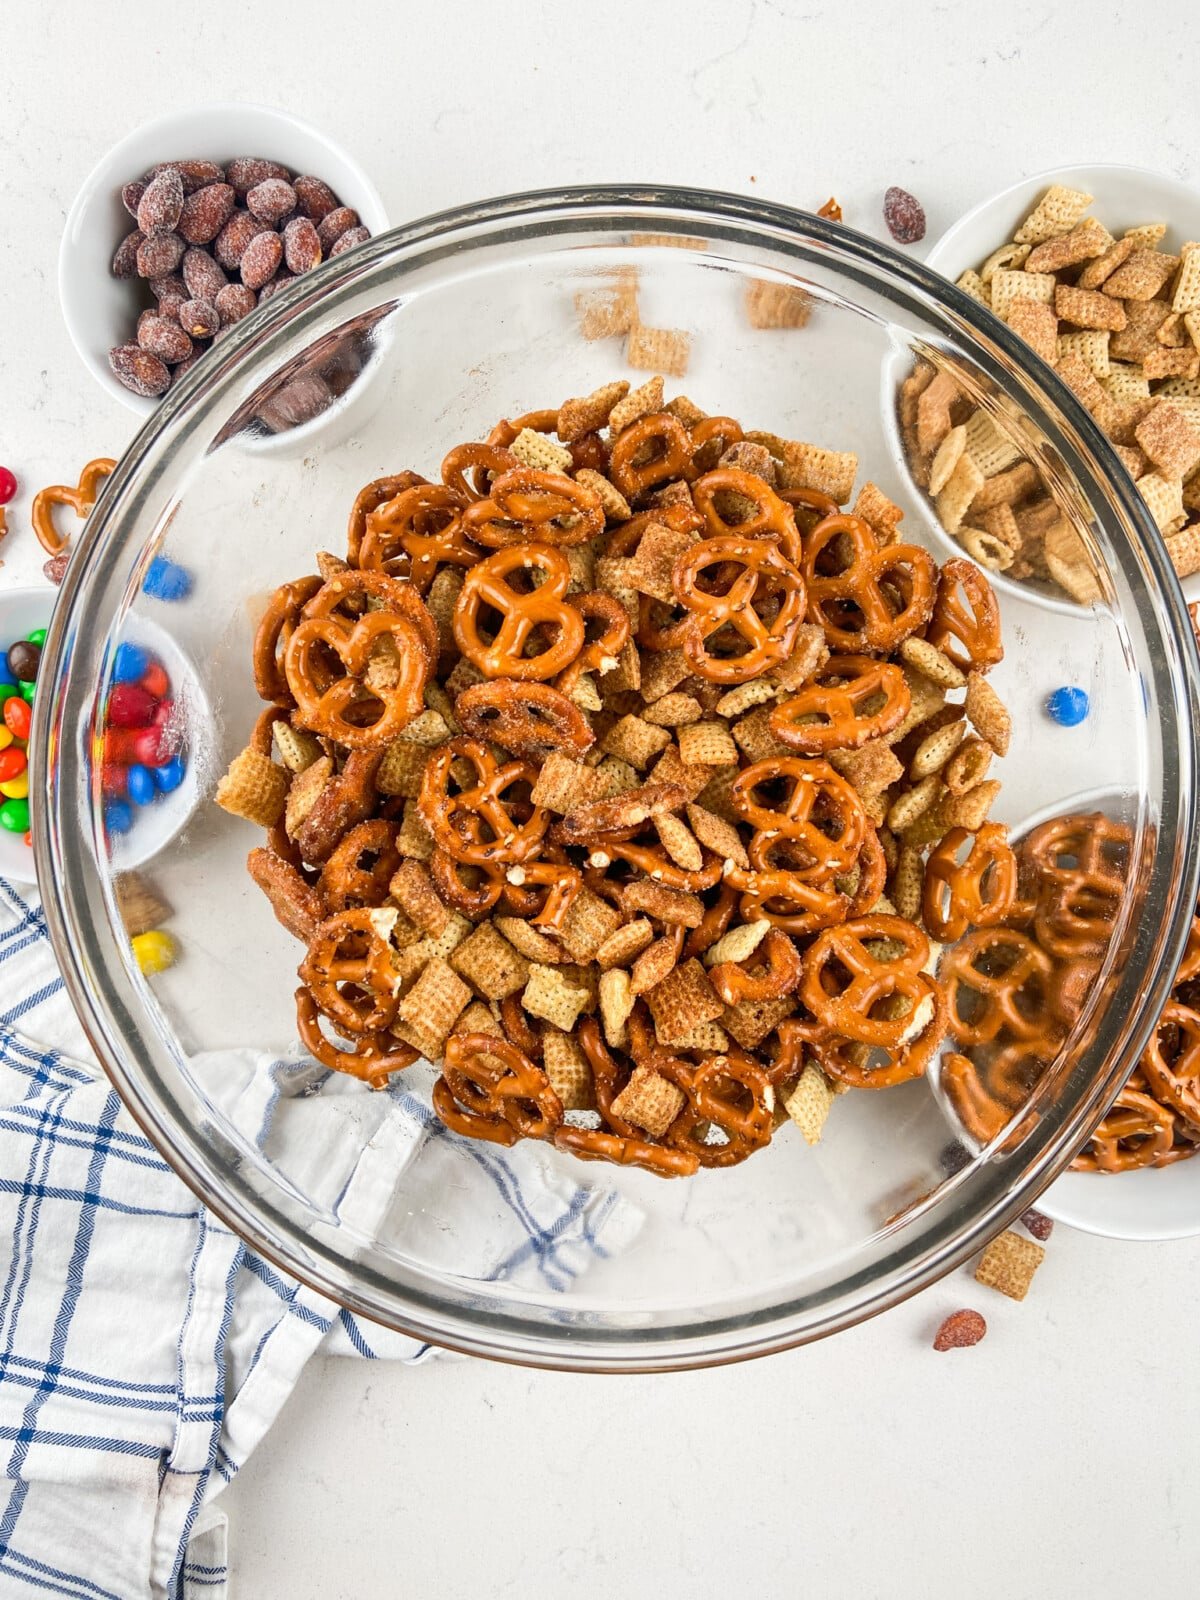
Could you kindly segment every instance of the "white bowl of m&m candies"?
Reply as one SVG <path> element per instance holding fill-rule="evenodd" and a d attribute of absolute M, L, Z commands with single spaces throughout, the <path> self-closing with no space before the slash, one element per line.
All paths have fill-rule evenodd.
<path fill-rule="evenodd" d="M 32 712 L 41 655 L 54 597 L 46 588 L 9 590 L 0 597 L 0 877 L 24 884 L 36 881 L 31 839 L 37 816 L 32 817 L 29 793 L 29 741 Z"/>
<path fill-rule="evenodd" d="M 207 726 L 206 706 L 193 665 L 169 634 L 145 618 L 130 619 L 126 636 L 115 646 L 104 709 L 102 764 L 103 819 L 111 860 L 119 871 L 140 866 L 164 848 L 192 814 L 200 794 L 195 768 L 197 731 Z"/>

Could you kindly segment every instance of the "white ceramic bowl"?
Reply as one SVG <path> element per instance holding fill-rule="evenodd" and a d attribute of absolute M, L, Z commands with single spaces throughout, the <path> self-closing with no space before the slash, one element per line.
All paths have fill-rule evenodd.
<path fill-rule="evenodd" d="M 131 616 L 120 639 L 144 647 L 161 663 L 171 682 L 172 697 L 181 713 L 181 723 L 184 731 L 186 767 L 183 783 L 166 795 L 161 794 L 147 807 L 133 806 L 133 824 L 128 832 L 111 837 L 111 856 L 114 869 L 119 872 L 143 866 L 167 846 L 189 820 L 199 803 L 202 776 L 211 765 L 212 713 L 193 662 L 167 630 L 144 616 Z"/>
<path fill-rule="evenodd" d="M 147 123 L 130 133 L 103 157 L 84 182 L 68 214 L 59 254 L 59 291 L 64 320 L 75 347 L 94 377 L 113 397 L 144 418 L 154 413 L 159 400 L 135 395 L 119 383 L 109 368 L 108 351 L 115 345 L 132 340 L 140 304 L 135 286 L 111 275 L 111 261 L 119 242 L 135 226 L 120 198 L 121 188 L 160 161 L 191 158 L 211 159 L 222 164 L 238 155 L 261 156 L 326 180 L 345 204 L 354 208 L 374 236 L 388 226 L 381 197 L 361 167 L 345 151 L 317 129 L 286 112 L 254 104 L 218 103 L 184 107 Z"/>
<path fill-rule="evenodd" d="M 985 260 L 1009 240 L 1051 184 L 1064 184 L 1071 189 L 1084 189 L 1094 197 L 1089 213 L 1116 235 L 1143 222 L 1166 222 L 1165 250 L 1176 250 L 1188 238 L 1200 238 L 1200 191 L 1180 179 L 1130 166 L 1103 163 L 1089 166 L 1068 166 L 1020 180 L 975 205 L 940 237 L 925 262 L 953 282 L 970 266 L 977 270 Z M 1030 584 L 1014 584 L 1000 572 L 988 574 L 998 594 L 1034 598 L 1051 610 L 1077 616 L 1079 607 L 1049 588 Z M 947 555 L 963 555 L 962 546 L 945 531 L 926 496 L 912 484 L 915 499 L 929 509 L 926 518 L 934 544 Z M 896 384 L 908 368 L 905 362 L 904 371 L 885 373 L 885 418 L 890 418 L 899 467 L 907 471 L 894 420 Z M 1200 598 L 1200 578 L 1184 580 L 1184 592 L 1191 601 Z"/>
<path fill-rule="evenodd" d="M 1091 1233 L 1126 1240 L 1157 1241 L 1200 1235 L 1200 1155 L 1161 1169 L 1143 1169 L 1117 1174 L 1067 1171 L 1043 1193 L 1035 1205 L 1055 1220 Z M 1128 816 L 1128 802 L 1115 790 L 1099 788 L 1082 791 L 1070 801 L 1069 809 L 1084 812 L 1099 810 L 1113 817 Z M 1012 830 L 1014 836 L 1023 835 L 1067 809 L 1061 801 L 1025 819 Z"/>
<path fill-rule="evenodd" d="M 13 643 L 28 636 L 35 629 L 48 627 L 57 592 L 47 586 L 0 590 L 0 654 L 4 653 Z M 32 884 L 36 881 L 33 850 L 24 842 L 24 835 L 0 829 L 0 877 L 18 883 Z M 31 826 L 37 826 L 35 815 Z"/>

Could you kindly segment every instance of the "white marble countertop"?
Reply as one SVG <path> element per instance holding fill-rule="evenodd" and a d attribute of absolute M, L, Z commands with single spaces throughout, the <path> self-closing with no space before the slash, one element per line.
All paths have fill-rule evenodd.
<path fill-rule="evenodd" d="M 1058 1228 L 1028 1301 L 1018 1307 L 958 1276 L 879 1320 L 823 1345 L 720 1372 L 621 1380 L 550 1375 L 453 1360 L 412 1368 L 317 1360 L 268 1439 L 225 1497 L 233 1523 L 234 1593 L 242 1600 L 365 1600 L 402 1593 L 547 1600 L 566 1591 L 608 1597 L 810 1594 L 837 1597 L 1194 1595 L 1200 1563 L 1199 1240 L 1157 1247 L 1115 1244 Z M 614 0 L 599 8 L 445 0 L 435 6 L 214 1 L 186 10 L 133 0 L 115 8 L 76 1 L 6 8 L 0 138 L 5 218 L 0 228 L 0 458 L 32 489 L 128 442 L 133 422 L 83 371 L 58 314 L 55 278 L 59 232 L 75 189 L 98 156 L 133 124 L 183 101 L 237 97 L 279 104 L 322 125 L 365 163 L 396 220 L 495 193 L 588 180 L 675 181 L 814 206 L 835 192 L 851 225 L 880 234 L 882 191 L 897 182 L 923 199 L 931 241 L 970 203 L 1022 175 L 1079 160 L 1125 160 L 1200 182 L 1200 106 L 1184 66 L 1195 50 L 1191 6 L 1175 0 L 1140 9 L 1017 0 L 1008 7 L 735 0 L 723 6 Z M 976 1350 L 937 1357 L 928 1344 L 942 1314 L 966 1302 L 986 1310 L 991 1333 Z M 11 510 L 0 582 L 36 581 L 42 564 L 22 496 Z"/>

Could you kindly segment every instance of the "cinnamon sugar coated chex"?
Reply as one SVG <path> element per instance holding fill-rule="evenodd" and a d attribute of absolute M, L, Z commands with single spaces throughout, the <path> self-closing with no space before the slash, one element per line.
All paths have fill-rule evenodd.
<path fill-rule="evenodd" d="M 1010 1298 L 1019 1301 L 1026 1297 L 1034 1276 L 1046 1253 L 1042 1246 L 1008 1229 L 988 1245 L 976 1268 L 974 1276 L 979 1283 L 996 1289 Z"/>

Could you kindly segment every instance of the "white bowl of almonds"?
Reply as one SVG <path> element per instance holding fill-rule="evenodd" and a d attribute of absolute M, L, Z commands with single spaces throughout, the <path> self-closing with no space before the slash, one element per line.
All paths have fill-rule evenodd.
<path fill-rule="evenodd" d="M 83 362 L 110 395 L 144 418 L 153 413 L 167 389 L 202 356 L 230 325 L 303 271 L 388 226 L 382 200 L 364 170 L 328 136 L 287 112 L 257 105 L 230 103 L 182 107 L 135 129 L 103 156 L 83 184 L 67 217 L 59 258 L 59 288 L 64 321 Z M 179 173 L 176 194 L 145 194 L 154 180 L 173 167 Z M 252 276 L 244 258 L 258 234 L 264 237 L 254 249 L 266 258 Z M 248 199 L 256 187 L 264 204 Z"/>
<path fill-rule="evenodd" d="M 1200 598 L 1200 192 L 1175 178 L 1130 167 L 1104 164 L 1070 167 L 1024 179 L 977 205 L 948 230 L 930 252 L 928 263 L 996 312 L 1071 387 L 1109 438 L 1152 511 L 1189 599 Z M 1078 534 L 1064 524 L 1042 478 L 1008 441 L 977 464 L 971 450 L 982 433 L 995 445 L 995 428 L 964 395 L 942 411 L 954 425 L 937 436 L 934 417 L 916 418 L 901 451 L 915 482 L 929 495 L 933 532 L 989 567 L 998 590 L 1017 584 L 1025 597 L 1040 596 L 1049 607 L 1073 610 L 1095 598 L 1086 566 L 1072 559 Z"/>

